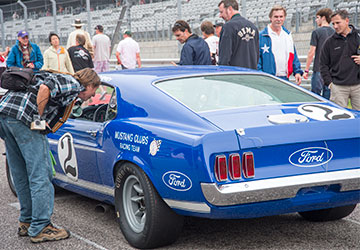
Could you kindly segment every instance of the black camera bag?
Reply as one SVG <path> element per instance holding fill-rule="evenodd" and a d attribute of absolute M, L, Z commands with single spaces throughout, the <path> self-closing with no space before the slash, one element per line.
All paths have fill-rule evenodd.
<path fill-rule="evenodd" d="M 30 85 L 32 85 L 32 81 L 34 74 L 33 70 L 30 68 L 8 67 L 3 73 L 2 72 L 0 84 L 1 88 L 16 91 L 26 91 L 28 90 Z"/>

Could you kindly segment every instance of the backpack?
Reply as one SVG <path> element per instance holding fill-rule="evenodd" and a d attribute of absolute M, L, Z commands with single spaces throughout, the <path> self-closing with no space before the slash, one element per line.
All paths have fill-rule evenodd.
<path fill-rule="evenodd" d="M 34 74 L 33 69 L 29 68 L 9 67 L 2 73 L 0 82 L 0 86 L 1 88 L 15 91 L 27 91 L 32 83 L 33 85 L 32 81 Z"/>

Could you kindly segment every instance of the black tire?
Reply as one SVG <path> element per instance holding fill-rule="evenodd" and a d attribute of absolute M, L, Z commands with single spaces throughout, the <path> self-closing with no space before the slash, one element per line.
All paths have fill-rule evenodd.
<path fill-rule="evenodd" d="M 6 173 L 8 184 L 10 188 L 10 189 L 15 196 L 17 197 L 17 196 L 14 185 L 12 177 L 10 171 L 7 160 L 6 161 L 5 165 L 6 164 L 5 168 L 6 166 Z"/>
<path fill-rule="evenodd" d="M 177 214 L 170 208 L 165 203 L 161 198 L 145 173 L 138 167 L 131 163 L 126 163 L 120 166 L 116 174 L 115 193 L 115 208 L 120 228 L 127 241 L 134 247 L 142 249 L 149 248 L 154 248 L 168 245 L 176 241 L 182 229 L 183 223 L 183 217 Z"/>
<path fill-rule="evenodd" d="M 356 204 L 352 205 L 344 206 L 340 207 L 336 207 L 327 209 L 320 210 L 316 210 L 304 212 L 299 212 L 300 215 L 305 219 L 311 221 L 317 222 L 321 222 L 337 220 L 341 219 L 351 214 L 354 209 L 355 209 L 356 205 Z"/>

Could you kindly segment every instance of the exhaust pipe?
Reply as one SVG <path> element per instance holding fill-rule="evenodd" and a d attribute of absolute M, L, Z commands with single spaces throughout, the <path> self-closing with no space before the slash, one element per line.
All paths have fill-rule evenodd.
<path fill-rule="evenodd" d="M 95 208 L 95 212 L 100 213 L 106 213 L 110 211 L 110 205 L 102 203 L 100 203 L 96 205 Z"/>

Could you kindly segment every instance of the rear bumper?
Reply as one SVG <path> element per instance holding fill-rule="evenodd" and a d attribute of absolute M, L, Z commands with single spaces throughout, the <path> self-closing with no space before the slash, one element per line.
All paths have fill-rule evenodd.
<path fill-rule="evenodd" d="M 219 186 L 214 183 L 201 183 L 201 186 L 204 196 L 209 203 L 216 206 L 222 206 L 237 205 L 283 199 L 292 198 L 296 196 L 300 189 L 318 186 L 335 185 L 340 185 L 340 192 L 360 190 L 360 169 L 352 169 L 354 170 L 349 170 L 311 174 L 277 178 L 263 180 L 243 182 L 234 184 L 228 184 Z"/>

